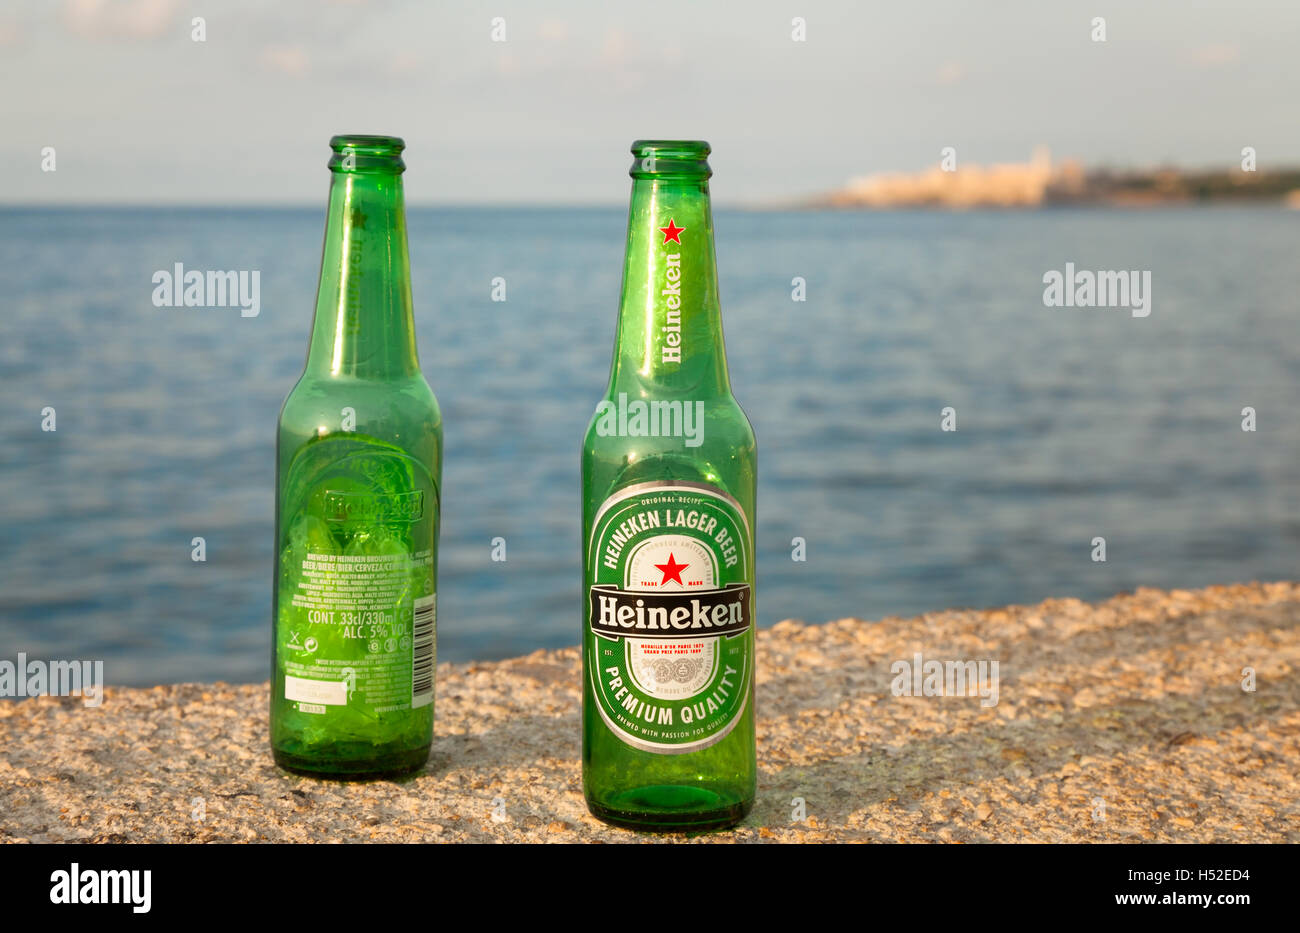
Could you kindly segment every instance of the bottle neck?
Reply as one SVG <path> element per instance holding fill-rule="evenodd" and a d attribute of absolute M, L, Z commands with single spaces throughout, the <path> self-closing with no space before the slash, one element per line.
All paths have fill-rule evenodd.
<path fill-rule="evenodd" d="M 635 177 L 632 190 L 618 332 L 610 379 L 611 396 L 619 392 L 671 394 L 700 399 L 730 394 L 721 323 L 708 182 L 706 177 Z"/>
<path fill-rule="evenodd" d="M 325 378 L 347 377 L 368 379 L 409 377 L 419 372 L 413 318 L 402 179 L 395 171 L 343 171 L 333 170 L 314 327 L 306 366 L 307 374 Z"/>

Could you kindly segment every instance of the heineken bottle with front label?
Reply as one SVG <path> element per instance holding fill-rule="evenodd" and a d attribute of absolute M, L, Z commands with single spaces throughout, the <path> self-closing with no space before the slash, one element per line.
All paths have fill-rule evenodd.
<path fill-rule="evenodd" d="M 419 769 L 429 756 L 434 716 L 436 561 L 441 479 L 442 425 L 436 400 L 419 367 L 413 318 L 402 181 L 402 139 L 378 136 L 339 136 L 332 138 L 331 185 L 315 319 L 304 372 L 282 406 L 278 434 L 270 733 L 275 761 L 290 770 L 344 778 L 378 777 Z"/>
<path fill-rule="evenodd" d="M 647 830 L 700 830 L 731 825 L 749 813 L 755 794 L 756 764 L 754 695 L 756 446 L 751 426 L 731 393 L 723 342 L 709 198 L 709 144 L 700 141 L 642 141 L 633 144 L 632 191 L 620 312 L 608 390 L 587 431 L 582 457 L 583 533 L 583 778 L 586 801 L 593 815 L 615 824 Z"/>

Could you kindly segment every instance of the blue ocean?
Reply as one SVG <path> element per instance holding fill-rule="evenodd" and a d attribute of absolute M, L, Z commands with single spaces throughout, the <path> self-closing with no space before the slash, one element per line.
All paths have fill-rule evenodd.
<path fill-rule="evenodd" d="M 1300 274 L 1300 213 L 1274 208 L 1211 207 L 1123 211 L 797 213 L 717 211 L 716 234 L 727 348 L 735 394 L 755 427 L 760 455 L 757 606 L 760 623 L 864 619 L 1073 596 L 1092 600 L 1144 585 L 1171 588 L 1296 576 L 1300 547 Z M 325 216 L 317 209 L 3 209 L 0 238 L 3 338 L 0 342 L 0 657 L 103 659 L 108 682 L 263 681 L 269 676 L 275 423 L 305 360 Z M 410 209 L 409 228 L 420 359 L 444 413 L 446 447 L 439 588 L 439 660 L 492 659 L 578 643 L 580 614 L 578 447 L 606 381 L 615 329 L 626 218 L 624 209 Z M 152 275 L 180 263 L 189 269 L 260 271 L 260 313 L 154 307 Z M 1043 274 L 1067 265 L 1090 270 L 1150 271 L 1150 316 L 1115 309 L 1045 307 Z M 490 559 L 495 537 L 507 539 L 507 561 Z M 206 561 L 191 560 L 193 538 L 206 540 Z M 506 301 L 491 300 L 495 277 L 505 279 Z"/>

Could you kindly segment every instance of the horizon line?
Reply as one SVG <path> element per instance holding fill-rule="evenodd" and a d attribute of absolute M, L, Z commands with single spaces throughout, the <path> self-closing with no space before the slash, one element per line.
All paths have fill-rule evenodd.
<path fill-rule="evenodd" d="M 120 209 L 306 210 L 328 210 L 326 201 L 275 201 L 271 202 L 245 201 L 149 201 L 109 200 L 10 201 L 0 200 L 0 210 L 31 209 L 103 209 L 107 210 Z M 573 202 L 525 201 L 406 201 L 406 209 L 582 209 L 601 210 L 614 209 L 627 210 L 627 201 Z M 714 202 L 715 209 L 765 209 L 768 205 L 749 202 Z"/>

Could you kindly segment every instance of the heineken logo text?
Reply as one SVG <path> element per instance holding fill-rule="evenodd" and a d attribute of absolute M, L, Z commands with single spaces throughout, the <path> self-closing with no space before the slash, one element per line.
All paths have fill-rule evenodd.
<path fill-rule="evenodd" d="M 734 636 L 749 629 L 750 585 L 732 584 L 723 589 L 686 593 L 629 592 L 612 585 L 591 586 L 591 630 L 597 634 L 616 639 L 623 636 L 697 639 L 703 636 Z"/>
<path fill-rule="evenodd" d="M 663 344 L 661 351 L 661 362 L 666 363 L 681 363 L 681 257 L 680 252 L 666 254 L 666 263 L 663 287 L 660 294 L 665 298 L 666 309 Z M 680 245 L 680 237 L 686 228 L 677 227 L 671 218 L 668 226 L 659 228 L 664 237 L 663 244 L 674 242 Z"/>
<path fill-rule="evenodd" d="M 388 494 L 352 493 L 326 491 L 324 495 L 324 516 L 327 521 L 390 521 L 413 522 L 420 520 L 424 514 L 424 493 L 420 491 Z"/>
<path fill-rule="evenodd" d="M 736 538 L 725 526 L 719 527 L 717 519 L 700 510 L 667 507 L 663 509 L 647 509 L 626 518 L 611 531 L 602 556 L 604 566 L 612 570 L 618 570 L 620 556 L 625 545 L 637 534 L 654 529 L 687 529 L 712 538 L 716 545 L 724 566 L 730 568 L 736 565 L 739 559 Z"/>

